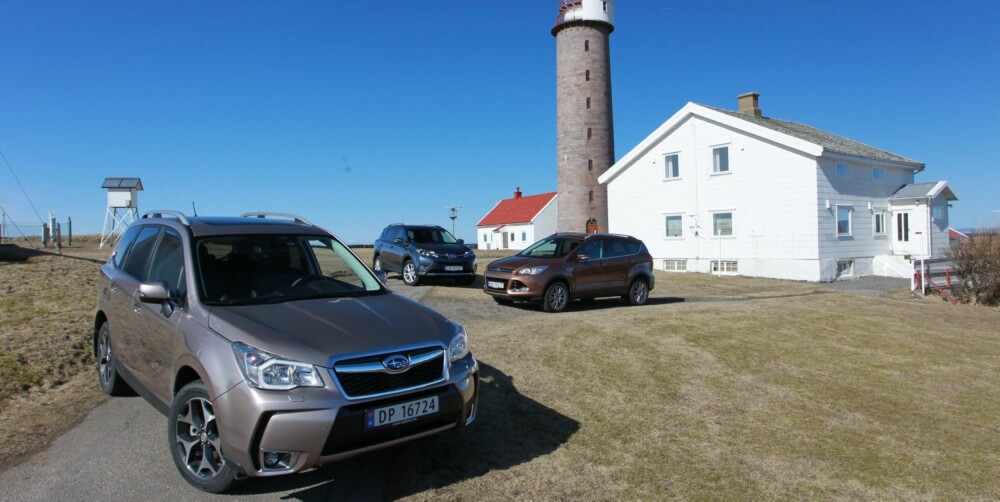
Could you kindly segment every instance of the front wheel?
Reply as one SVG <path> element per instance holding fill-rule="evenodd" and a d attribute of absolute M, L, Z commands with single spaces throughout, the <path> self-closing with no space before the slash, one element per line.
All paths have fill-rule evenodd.
<path fill-rule="evenodd" d="M 404 264 L 402 270 L 402 277 L 405 284 L 409 286 L 414 286 L 418 285 L 420 279 L 417 273 L 416 266 L 412 260 L 407 260 Z"/>
<path fill-rule="evenodd" d="M 565 284 L 561 282 L 554 282 L 547 287 L 544 293 L 542 302 L 543 308 L 546 312 L 557 313 L 565 310 L 569 302 L 569 292 Z"/>
<path fill-rule="evenodd" d="M 221 451 L 221 442 L 216 415 L 204 384 L 199 380 L 190 383 L 182 388 L 174 398 L 168 417 L 168 441 L 174 463 L 186 481 L 198 489 L 211 493 L 220 493 L 236 485 L 238 473 L 231 463 L 225 460 Z"/>
<path fill-rule="evenodd" d="M 643 278 L 639 277 L 639 278 L 634 279 L 629 289 L 629 292 L 626 299 L 629 305 L 642 305 L 648 300 L 649 292 L 648 282 Z"/>

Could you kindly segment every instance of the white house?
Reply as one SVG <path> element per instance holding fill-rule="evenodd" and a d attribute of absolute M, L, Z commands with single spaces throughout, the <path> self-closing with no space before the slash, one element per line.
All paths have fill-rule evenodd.
<path fill-rule="evenodd" d="M 643 240 L 654 257 L 656 267 L 665 270 L 707 272 L 814 281 L 871 275 L 909 277 L 912 273 L 909 258 L 942 254 L 948 247 L 948 203 L 958 199 L 945 182 L 914 183 L 914 174 L 925 169 L 922 163 L 802 124 L 764 117 L 760 112 L 756 92 L 739 96 L 739 112 L 688 103 L 602 175 L 598 180 L 608 186 L 609 227 L 612 232 L 630 234 Z"/>
<path fill-rule="evenodd" d="M 556 231 L 557 204 L 555 202 L 557 194 L 553 192 L 524 196 L 517 187 L 513 198 L 500 200 L 493 208 L 477 225 L 477 240 L 480 249 L 523 249 L 543 237 L 550 235 Z"/>

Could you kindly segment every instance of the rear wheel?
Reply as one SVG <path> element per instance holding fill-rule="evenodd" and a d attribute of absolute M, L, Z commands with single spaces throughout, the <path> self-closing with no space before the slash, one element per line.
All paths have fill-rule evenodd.
<path fill-rule="evenodd" d="M 405 284 L 411 286 L 415 286 L 419 284 L 420 279 L 417 273 L 416 266 L 412 260 L 406 260 L 403 265 L 402 270 L 402 277 Z"/>
<path fill-rule="evenodd" d="M 376 271 L 381 271 L 382 269 L 382 264 L 380 256 L 375 256 L 373 264 L 373 270 Z"/>
<path fill-rule="evenodd" d="M 632 284 L 630 286 L 628 295 L 624 299 L 631 305 L 642 305 L 648 300 L 649 290 L 647 281 L 644 278 L 640 277 L 633 280 Z"/>
<path fill-rule="evenodd" d="M 199 489 L 212 493 L 220 493 L 234 486 L 237 481 L 238 473 L 231 463 L 225 460 L 221 451 L 221 441 L 214 407 L 202 382 L 197 380 L 183 387 L 174 398 L 168 417 L 168 435 L 169 445 L 175 465 L 187 482 Z"/>
<path fill-rule="evenodd" d="M 557 313 L 565 310 L 569 302 L 569 292 L 567 286 L 561 282 L 554 282 L 547 287 L 543 295 L 542 304 L 543 308 L 546 312 Z"/>
<path fill-rule="evenodd" d="M 132 393 L 132 389 L 128 385 L 117 372 L 117 362 L 112 351 L 110 327 L 108 323 L 104 322 L 100 328 L 98 333 L 97 348 L 97 367 L 101 389 L 105 394 L 113 396 L 119 396 Z"/>

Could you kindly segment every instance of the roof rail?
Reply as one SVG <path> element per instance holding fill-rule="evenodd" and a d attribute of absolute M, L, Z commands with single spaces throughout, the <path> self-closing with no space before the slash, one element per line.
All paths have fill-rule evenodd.
<path fill-rule="evenodd" d="M 259 218 L 274 217 L 278 217 L 291 219 L 296 223 L 308 225 L 312 225 L 312 223 L 300 216 L 291 213 L 273 212 L 248 212 L 241 215 L 241 217 L 254 217 Z"/>
<path fill-rule="evenodd" d="M 178 211 L 168 210 L 153 210 L 145 212 L 140 219 L 153 218 L 162 218 L 168 216 L 172 216 L 176 218 L 179 222 L 185 225 L 191 224 L 184 214 Z"/>

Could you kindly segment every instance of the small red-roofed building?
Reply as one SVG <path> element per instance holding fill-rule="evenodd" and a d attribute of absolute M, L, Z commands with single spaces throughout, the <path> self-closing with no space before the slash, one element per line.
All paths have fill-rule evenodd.
<path fill-rule="evenodd" d="M 524 249 L 539 239 L 556 232 L 557 207 L 556 203 L 557 193 L 553 192 L 523 196 L 518 186 L 512 198 L 500 200 L 487 215 L 483 217 L 477 225 L 477 240 L 479 249 Z"/>

